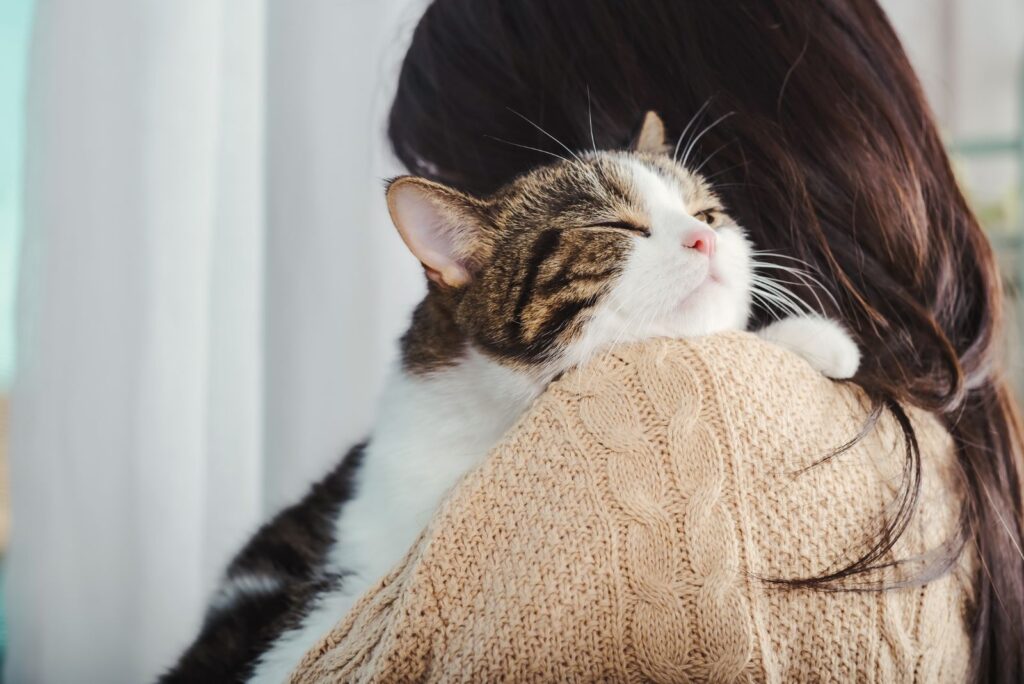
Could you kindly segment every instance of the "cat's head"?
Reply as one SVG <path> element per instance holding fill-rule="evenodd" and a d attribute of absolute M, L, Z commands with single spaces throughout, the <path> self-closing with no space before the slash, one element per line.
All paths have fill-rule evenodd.
<path fill-rule="evenodd" d="M 468 344 L 501 362 L 558 371 L 578 363 L 609 344 L 659 337 L 689 337 L 745 327 L 751 304 L 751 248 L 742 231 L 727 214 L 707 181 L 681 166 L 667 153 L 662 122 L 650 112 L 631 151 L 587 152 L 525 173 L 489 197 L 478 198 L 421 178 L 406 176 L 391 181 L 386 194 L 392 218 L 408 248 L 422 262 L 431 285 L 402 344 L 406 367 L 420 372 L 456 361 Z"/>

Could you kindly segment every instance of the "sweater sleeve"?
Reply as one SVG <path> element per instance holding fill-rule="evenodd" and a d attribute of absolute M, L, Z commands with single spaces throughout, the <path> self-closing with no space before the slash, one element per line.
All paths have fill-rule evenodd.
<path fill-rule="evenodd" d="M 824 380 L 798 358 L 746 334 L 733 333 L 690 341 L 656 341 L 615 350 L 555 382 L 482 463 L 456 486 L 403 562 L 375 586 L 303 660 L 292 681 L 618 681 L 963 680 L 967 665 L 966 613 L 971 572 L 967 556 L 938 581 L 879 592 L 785 589 L 771 581 L 824 574 L 860 555 L 902 491 L 903 438 L 885 417 L 856 446 L 833 458 L 824 458 L 861 431 L 869 409 L 855 387 Z M 921 556 L 952 536 L 960 501 L 949 477 L 949 438 L 932 418 L 914 413 L 923 462 L 922 515 L 916 514 L 888 560 Z M 853 581 L 898 583 L 913 576 L 912 562 Z"/>

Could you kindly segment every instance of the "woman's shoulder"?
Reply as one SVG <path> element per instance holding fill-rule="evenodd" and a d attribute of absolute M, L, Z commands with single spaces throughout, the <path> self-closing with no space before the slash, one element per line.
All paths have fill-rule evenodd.
<path fill-rule="evenodd" d="M 894 502 L 916 489 L 914 472 L 920 472 L 920 496 L 929 507 L 929 522 L 939 536 L 955 528 L 960 516 L 951 438 L 933 415 L 909 407 L 906 411 L 918 449 L 910 454 L 906 437 L 892 411 L 876 411 L 858 386 L 825 378 L 799 356 L 748 333 L 732 332 L 688 340 L 658 340 L 617 348 L 561 379 L 534 410 L 559 413 L 567 428 L 566 437 L 585 441 L 588 455 L 604 449 L 611 457 L 633 453 L 661 454 L 666 491 L 683 497 L 702 487 L 715 492 L 749 534 L 764 534 L 763 542 L 772 547 L 799 538 L 802 552 L 755 569 L 770 574 L 818 574 L 843 548 L 854 549 L 893 512 Z M 629 456 L 639 469 L 652 465 Z"/>
<path fill-rule="evenodd" d="M 684 426 L 696 436 L 711 435 L 716 449 L 728 445 L 732 464 L 754 461 L 759 469 L 778 468 L 794 473 L 826 460 L 838 451 L 868 454 L 875 465 L 902 467 L 906 454 L 902 431 L 893 416 L 885 412 L 875 421 L 872 403 L 854 382 L 829 380 L 796 354 L 747 332 L 729 332 L 686 340 L 661 339 L 616 347 L 559 380 L 536 407 L 549 403 L 568 411 L 586 428 L 599 431 L 609 429 L 610 410 L 615 410 L 619 420 L 634 420 L 633 432 L 655 434 L 671 424 L 676 432 Z M 934 415 L 909 407 L 905 409 L 924 458 L 935 466 L 951 465 L 952 441 Z M 701 448 L 689 448 L 688 453 L 701 452 Z M 839 449 L 856 441 L 850 449 Z"/>
<path fill-rule="evenodd" d="M 967 591 L 957 573 L 922 588 L 892 592 L 824 592 L 801 589 L 782 590 L 769 580 L 805 578 L 838 569 L 864 551 L 900 493 L 904 443 L 887 418 L 842 454 L 824 458 L 862 432 L 870 409 L 855 387 L 823 379 L 797 357 L 746 334 L 733 333 L 686 341 L 659 340 L 614 349 L 556 381 L 478 467 L 452 491 L 404 562 L 360 601 L 345 621 L 306 658 L 298 680 L 355 679 L 367 673 L 385 679 L 470 679 L 623 681 L 860 679 L 866 681 L 963 680 L 968 649 L 964 619 Z M 955 497 L 935 495 L 938 507 L 912 520 L 895 552 L 909 556 L 945 541 L 946 523 L 956 517 Z"/>
<path fill-rule="evenodd" d="M 919 666 L 941 680 L 965 667 L 968 648 L 964 623 L 970 591 L 971 560 L 969 555 L 946 577 L 913 594 L 782 592 L 773 580 L 801 580 L 840 571 L 873 549 L 906 513 L 905 528 L 892 549 L 875 560 L 880 571 L 855 576 L 832 588 L 860 588 L 911 581 L 927 570 L 927 559 L 947 551 L 958 538 L 961 501 L 951 439 L 937 419 L 922 411 L 906 408 L 917 449 L 911 453 L 899 421 L 888 411 L 877 412 L 856 384 L 826 379 L 798 356 L 748 333 L 728 333 L 690 340 L 658 340 L 616 349 L 566 377 L 550 392 L 550 406 L 537 405 L 539 415 L 559 416 L 556 431 L 567 447 L 563 452 L 587 459 L 599 506 L 630 539 L 622 569 L 650 568 L 652 558 L 677 559 L 673 581 L 703 588 L 679 597 L 692 619 L 707 619 L 706 629 L 727 635 L 724 644 L 760 644 L 763 668 L 790 667 L 825 628 L 847 636 L 829 644 L 834 663 L 859 663 L 868 651 L 888 680 L 913 678 L 902 659 L 929 641 L 943 642 L 946 655 L 922 660 Z M 788 624 L 786 635 L 771 625 Z"/>

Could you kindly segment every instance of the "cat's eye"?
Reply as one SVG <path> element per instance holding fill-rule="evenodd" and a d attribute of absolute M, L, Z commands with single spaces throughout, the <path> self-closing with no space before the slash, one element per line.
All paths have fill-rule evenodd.
<path fill-rule="evenodd" d="M 717 221 L 719 217 L 719 212 L 714 209 L 708 209 L 697 212 L 693 216 L 698 220 L 703 222 L 712 227 Z"/>
<path fill-rule="evenodd" d="M 618 221 L 604 221 L 584 226 L 586 228 L 609 228 L 623 230 L 639 234 L 646 237 L 650 235 L 650 229 L 644 226 L 637 225 L 626 221 L 616 220 Z"/>

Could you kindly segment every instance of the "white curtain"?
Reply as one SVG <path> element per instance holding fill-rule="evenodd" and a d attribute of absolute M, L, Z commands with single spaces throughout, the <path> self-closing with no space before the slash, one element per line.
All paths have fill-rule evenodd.
<path fill-rule="evenodd" d="M 421 275 L 387 221 L 380 178 L 399 172 L 384 143 L 385 116 L 402 54 L 423 2 L 363 0 L 38 0 L 29 75 L 25 231 L 19 317 L 20 366 L 13 394 L 12 472 L 14 526 L 7 587 L 10 630 L 6 682 L 137 682 L 151 680 L 195 634 L 206 597 L 228 557 L 261 520 L 297 495 L 368 428 L 380 382 L 410 308 L 421 294 Z"/>

